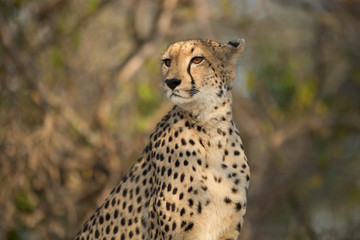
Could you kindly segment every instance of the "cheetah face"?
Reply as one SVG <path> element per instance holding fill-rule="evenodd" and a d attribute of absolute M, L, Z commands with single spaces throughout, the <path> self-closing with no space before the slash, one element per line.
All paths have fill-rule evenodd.
<path fill-rule="evenodd" d="M 245 42 L 242 38 L 241 40 L 229 42 L 228 44 L 220 44 L 214 41 L 192 40 L 190 41 L 178 42 L 170 46 L 162 56 L 162 64 L 161 69 L 164 81 L 164 91 L 167 98 L 177 105 L 185 109 L 192 109 L 198 107 L 203 108 L 221 102 L 225 96 L 227 91 L 231 88 L 236 72 L 236 62 L 238 56 L 244 48 Z"/>

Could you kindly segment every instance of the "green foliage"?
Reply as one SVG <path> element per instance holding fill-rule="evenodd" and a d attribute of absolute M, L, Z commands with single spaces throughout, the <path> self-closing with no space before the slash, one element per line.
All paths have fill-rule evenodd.
<path fill-rule="evenodd" d="M 315 96 L 316 90 L 316 82 L 312 79 L 310 79 L 296 88 L 295 94 L 296 102 L 298 106 L 299 109 L 307 109 L 313 102 Z"/>
<path fill-rule="evenodd" d="M 100 3 L 100 0 L 89 0 L 87 3 L 86 7 L 86 11 L 89 13 L 95 12 L 98 8 Z"/>
<path fill-rule="evenodd" d="M 72 32 L 71 39 L 71 43 L 74 49 L 76 49 L 80 46 L 81 40 L 81 34 L 79 29 L 74 29 L 76 30 Z"/>
<path fill-rule="evenodd" d="M 27 213 L 32 213 L 36 208 L 38 204 L 38 201 L 36 197 L 32 194 L 30 194 L 24 191 L 21 190 L 16 193 L 15 204 L 17 209 L 22 212 Z"/>
<path fill-rule="evenodd" d="M 349 188 L 348 196 L 347 194 L 347 199 L 348 199 L 351 205 L 355 205 L 356 206 L 360 200 L 360 191 L 358 187 L 359 186 L 353 185 Z"/>
<path fill-rule="evenodd" d="M 294 74 L 298 69 L 291 55 L 283 50 L 280 46 L 270 42 L 263 42 L 264 46 L 260 45 L 261 58 L 262 58 L 252 75 L 249 75 L 248 84 L 251 90 L 252 89 L 264 88 L 268 90 L 278 107 L 284 110 L 288 109 L 290 107 L 293 100 L 297 85 L 297 80 Z M 254 92 L 255 98 L 258 98 L 256 90 Z M 260 86 L 254 86 L 254 84 L 260 84 Z M 264 94 L 263 92 L 259 92 L 259 94 Z"/>
<path fill-rule="evenodd" d="M 359 87 L 360 85 L 360 69 L 354 69 L 353 76 L 354 81 Z"/>
<path fill-rule="evenodd" d="M 0 12 L 7 20 L 11 20 L 16 17 L 23 4 L 23 0 L 15 0 L 13 1 L 1 1 L 0 4 Z"/>
<path fill-rule="evenodd" d="M 154 104 L 156 101 L 156 96 L 150 86 L 144 83 L 139 83 L 137 86 L 137 93 L 139 97 L 138 109 L 139 109 L 141 115 L 148 116 L 152 114 L 156 106 L 156 104 Z"/>
<path fill-rule="evenodd" d="M 6 240 L 19 240 L 21 239 L 18 233 L 14 230 L 9 230 L 11 231 L 7 231 L 6 234 Z"/>
<path fill-rule="evenodd" d="M 53 64 L 56 68 L 63 68 L 64 66 L 64 61 L 61 54 L 60 50 L 57 48 L 52 48 L 50 52 L 50 58 Z"/>
<path fill-rule="evenodd" d="M 140 115 L 140 117 L 137 123 L 137 130 L 139 131 L 143 131 L 146 129 L 148 118 L 152 116 L 157 108 L 159 107 L 160 103 L 160 99 L 158 92 L 153 89 L 150 85 L 144 82 L 139 82 L 137 85 L 137 92 L 138 98 L 137 109 Z"/>

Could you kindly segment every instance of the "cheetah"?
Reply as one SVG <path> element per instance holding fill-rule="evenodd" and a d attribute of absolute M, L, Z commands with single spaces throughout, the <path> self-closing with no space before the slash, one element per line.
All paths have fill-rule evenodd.
<path fill-rule="evenodd" d="M 192 40 L 173 43 L 164 53 L 161 60 L 161 70 L 164 81 L 163 87 L 166 97 L 174 103 L 174 107 L 162 119 L 157 125 L 141 155 L 130 171 L 112 191 L 103 204 L 85 224 L 76 237 L 77 240 L 92 239 L 153 239 L 182 240 L 198 239 L 215 240 L 235 240 L 239 238 L 247 205 L 247 195 L 250 177 L 250 171 L 241 138 L 232 118 L 232 95 L 231 91 L 235 77 L 237 60 L 245 45 L 245 41 L 241 39 L 224 44 L 220 44 L 211 40 Z"/>

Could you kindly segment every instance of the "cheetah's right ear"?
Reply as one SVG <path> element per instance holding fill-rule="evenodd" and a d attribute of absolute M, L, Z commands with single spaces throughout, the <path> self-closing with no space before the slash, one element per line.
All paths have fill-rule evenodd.
<path fill-rule="evenodd" d="M 245 48 L 245 40 L 243 39 L 239 39 L 237 40 L 229 41 L 227 44 L 223 45 L 224 50 L 227 58 L 229 60 L 233 63 L 236 64 L 237 61 L 240 54 Z"/>

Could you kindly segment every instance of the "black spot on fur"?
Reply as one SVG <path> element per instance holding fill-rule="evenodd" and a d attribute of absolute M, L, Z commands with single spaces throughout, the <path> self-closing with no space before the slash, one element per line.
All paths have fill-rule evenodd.
<path fill-rule="evenodd" d="M 193 222 L 190 222 L 185 228 L 184 230 L 187 231 L 191 230 L 193 228 L 194 224 Z"/>

